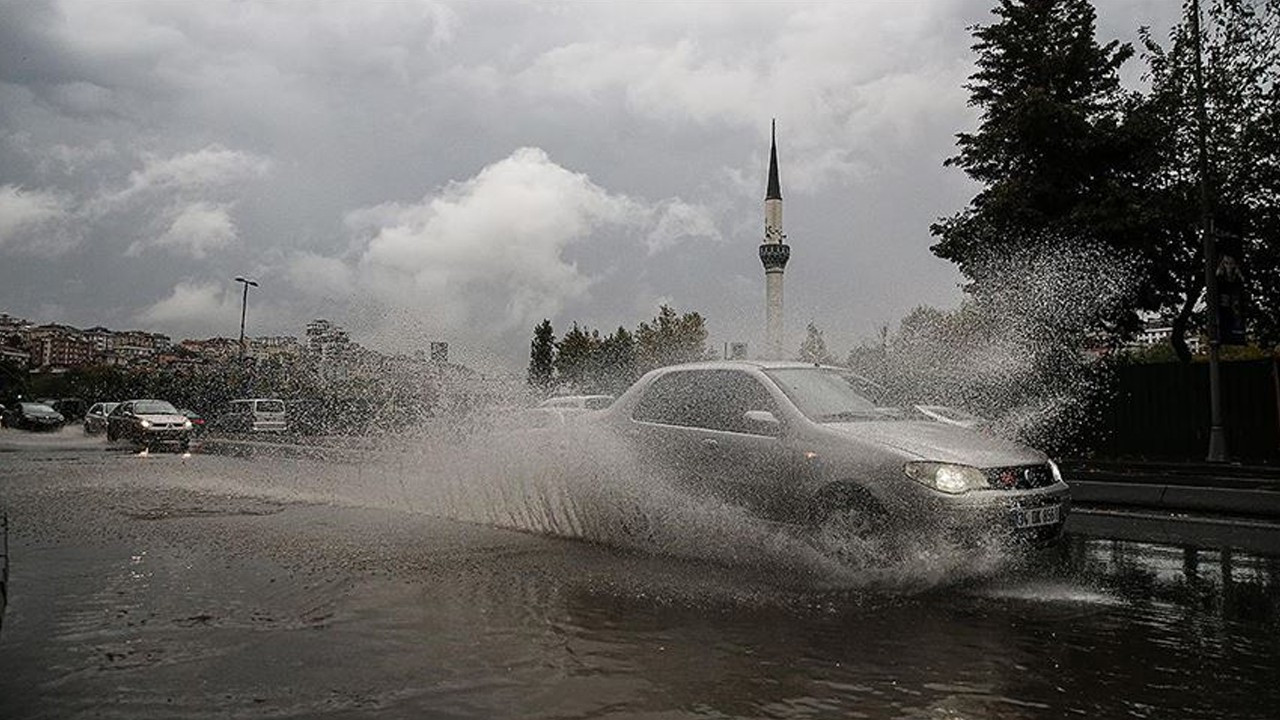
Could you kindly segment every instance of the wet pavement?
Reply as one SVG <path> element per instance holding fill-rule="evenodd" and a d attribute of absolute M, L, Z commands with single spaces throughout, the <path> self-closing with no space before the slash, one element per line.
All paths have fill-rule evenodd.
<path fill-rule="evenodd" d="M 811 559 L 754 527 L 715 520 L 715 536 L 693 535 L 654 555 L 588 532 L 589 540 L 553 536 L 547 528 L 587 526 L 591 504 L 579 504 L 574 521 L 529 521 L 534 512 L 508 509 L 479 524 L 440 494 L 416 492 L 413 483 L 430 472 L 402 456 L 380 465 L 342 466 L 299 460 L 131 454 L 92 438 L 0 436 L 0 508 L 10 516 L 11 593 L 0 637 L 0 718 L 273 716 L 482 718 L 685 717 L 817 718 L 1275 717 L 1280 691 L 1280 530 L 1119 513 L 1076 517 L 1060 547 L 1028 557 L 919 558 L 860 583 L 857 569 L 822 578 Z M 529 503 L 503 488 L 477 493 L 482 502 Z"/>

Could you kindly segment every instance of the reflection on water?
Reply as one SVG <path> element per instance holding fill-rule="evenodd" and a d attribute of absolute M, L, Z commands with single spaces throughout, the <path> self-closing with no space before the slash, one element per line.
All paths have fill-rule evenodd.
<path fill-rule="evenodd" d="M 1249 553 L 1224 545 L 1156 542 L 1122 517 L 1077 528 L 1057 547 L 989 573 L 957 573 L 940 583 L 849 585 L 822 591 L 779 569 L 791 555 L 777 550 L 761 564 L 750 526 L 726 522 L 697 529 L 726 552 L 665 554 L 432 517 L 427 495 L 413 495 L 382 480 L 282 472 L 279 467 L 197 457 L 194 463 L 121 461 L 120 475 L 65 464 L 51 480 L 11 482 L 0 467 L 0 496 L 12 522 L 13 590 L 0 641 L 0 717 L 160 717 L 209 716 L 532 718 L 633 717 L 870 718 L 1275 718 L 1280 699 L 1280 531 L 1249 538 Z"/>
<path fill-rule="evenodd" d="M 656 599 L 582 588 L 566 598 L 567 630 L 577 639 L 590 640 L 603 666 L 620 665 L 648 682 L 655 692 L 639 707 L 753 717 L 1036 717 L 1068 715 L 1095 717 L 1272 717 L 1280 694 L 1273 682 L 1280 658 L 1277 630 L 1279 560 L 1216 550 L 1193 550 L 1074 536 L 1057 550 L 998 580 L 907 597 L 780 594 L 753 602 L 693 594 Z"/>

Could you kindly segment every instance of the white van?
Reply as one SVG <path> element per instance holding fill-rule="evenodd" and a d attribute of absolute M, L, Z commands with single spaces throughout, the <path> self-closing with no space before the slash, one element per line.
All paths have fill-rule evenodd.
<path fill-rule="evenodd" d="M 284 401 L 277 399 L 257 398 L 232 400 L 218 419 L 217 427 L 223 430 L 235 432 L 283 432 L 288 428 Z"/>

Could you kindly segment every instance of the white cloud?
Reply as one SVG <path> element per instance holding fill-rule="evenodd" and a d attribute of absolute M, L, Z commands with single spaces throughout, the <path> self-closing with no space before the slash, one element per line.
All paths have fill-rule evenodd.
<path fill-rule="evenodd" d="M 269 160 L 247 152 L 228 149 L 215 144 L 193 152 L 179 154 L 169 157 L 147 156 L 143 169 L 131 173 L 128 187 L 116 195 L 117 199 L 123 199 L 148 190 L 171 190 L 197 192 L 225 187 L 263 175 L 271 168 Z"/>
<path fill-rule="evenodd" d="M 387 205 L 359 210 L 348 217 L 348 224 L 356 228 L 378 222 L 358 263 L 367 288 L 387 300 L 418 303 L 447 326 L 476 323 L 494 332 L 528 325 L 533 319 L 555 314 L 566 300 L 583 296 L 592 281 L 562 255 L 566 247 L 608 227 L 621 228 L 641 225 L 648 216 L 642 206 L 625 196 L 610 194 L 587 177 L 554 164 L 541 149 L 524 148 L 487 167 L 470 180 L 450 184 L 440 194 L 413 205 Z"/>
<path fill-rule="evenodd" d="M 169 296 L 144 309 L 135 318 L 140 322 L 148 324 L 153 323 L 173 328 L 182 328 L 238 327 L 241 297 L 224 284 L 183 281 L 175 286 Z"/>
<path fill-rule="evenodd" d="M 287 262 L 284 272 L 289 282 L 298 290 L 312 297 L 331 299 L 346 299 L 355 292 L 355 284 L 352 267 L 340 259 L 327 257 L 307 252 L 299 252 Z"/>
<path fill-rule="evenodd" d="M 237 238 L 236 226 L 230 215 L 228 206 L 216 205 L 206 202 L 195 202 L 182 206 L 177 210 L 165 231 L 156 237 L 140 240 L 132 244 L 126 254 L 137 256 L 149 247 L 156 247 L 178 254 L 184 254 L 196 259 L 205 259 L 210 251 L 230 246 Z"/>
<path fill-rule="evenodd" d="M 710 211 L 704 206 L 687 203 L 677 198 L 661 204 L 657 210 L 657 223 L 644 239 L 651 255 L 675 246 L 681 241 L 693 238 L 701 239 L 722 240 L 722 236 Z"/>
<path fill-rule="evenodd" d="M 918 128 L 925 121 L 964 108 L 966 94 L 961 85 L 972 68 L 969 54 L 921 55 L 919 47 L 940 42 L 940 36 L 964 37 L 938 19 L 956 11 L 957 1 L 942 3 L 885 5 L 853 3 L 799 5 L 784 15 L 746 16 L 761 41 L 749 44 L 718 36 L 714 31 L 698 34 L 645 32 L 671 20 L 660 13 L 641 12 L 634 28 L 616 19 L 605 28 L 627 27 L 628 31 L 609 38 L 607 29 L 592 40 L 567 43 L 547 49 L 513 77 L 514 86 L 529 97 L 568 101 L 589 107 L 621 102 L 630 113 L 674 127 L 722 125 L 767 134 L 769 115 L 778 115 L 786 154 L 787 184 L 792 191 L 813 192 L 842 177 L 864 176 L 880 163 L 892 161 L 919 142 Z M 705 22 L 747 30 L 734 22 L 735 6 L 724 6 L 721 13 L 701 7 Z"/>
<path fill-rule="evenodd" d="M 0 186 L 0 249 L 20 250 L 36 254 L 56 255 L 68 249 L 75 241 L 68 228 L 62 227 L 70 212 L 69 201 L 59 193 L 43 190 L 26 190 L 16 185 L 9 184 Z"/>
<path fill-rule="evenodd" d="M 350 211 L 343 221 L 358 240 L 351 262 L 309 254 L 295 255 L 288 270 L 292 283 L 328 297 L 345 291 L 400 307 L 416 308 L 434 327 L 493 339 L 527 327 L 543 317 L 555 316 L 569 301 L 586 299 L 596 278 L 568 257 L 574 245 L 606 243 L 648 247 L 651 255 L 681 240 L 697 237 L 720 238 L 709 210 L 674 198 L 652 204 L 606 190 L 584 175 L 555 164 L 541 148 L 521 148 L 465 181 L 454 182 L 417 203 L 388 203 Z"/>

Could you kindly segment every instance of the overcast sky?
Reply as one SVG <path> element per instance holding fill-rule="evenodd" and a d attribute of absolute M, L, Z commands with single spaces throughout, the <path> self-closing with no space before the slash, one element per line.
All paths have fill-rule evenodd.
<path fill-rule="evenodd" d="M 547 316 L 561 333 L 575 320 L 606 331 L 653 317 L 660 303 L 704 313 L 715 345 L 740 339 L 762 348 L 764 280 L 759 260 L 770 118 L 777 117 L 785 228 L 793 251 L 786 275 L 787 347 L 797 347 L 810 320 L 841 353 L 919 304 L 953 306 L 960 298 L 956 271 L 930 254 L 929 223 L 962 207 L 975 190 L 959 170 L 942 168 L 957 133 L 975 125 L 962 85 L 974 67 L 968 25 L 987 21 L 994 0 L 936 0 L 824 3 L 729 3 L 133 2 L 0 0 L 0 310 L 38 321 L 148 329 L 182 337 L 235 336 L 240 316 L 239 274 L 259 280 L 249 303 L 249 334 L 299 334 L 310 318 L 331 317 L 375 349 L 408 351 L 437 339 L 450 341 L 453 359 L 484 367 L 523 367 L 533 326 Z M 1134 40 L 1141 24 L 1163 36 L 1179 10 L 1174 0 L 1107 0 L 1098 4 L 1100 39 Z"/>

